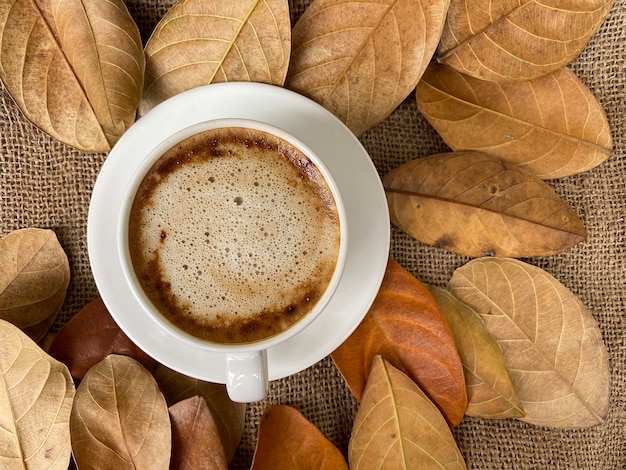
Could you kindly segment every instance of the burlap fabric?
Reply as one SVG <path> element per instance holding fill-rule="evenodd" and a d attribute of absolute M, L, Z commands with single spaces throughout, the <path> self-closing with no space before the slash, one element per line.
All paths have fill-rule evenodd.
<path fill-rule="evenodd" d="M 618 0 L 599 32 L 571 67 L 595 94 L 607 112 L 614 138 L 614 155 L 598 168 L 580 175 L 550 182 L 557 192 L 577 211 L 588 231 L 588 240 L 559 256 L 526 260 L 547 270 L 580 297 L 597 321 L 609 352 L 612 382 L 610 411 L 605 424 L 585 430 L 558 430 L 533 426 L 514 420 L 497 421 L 466 418 L 453 433 L 470 469 L 626 469 L 626 339 L 626 266 L 625 262 L 626 186 L 624 175 L 626 171 L 626 69 L 624 64 L 626 0 Z M 91 190 L 106 154 L 83 154 L 53 140 L 25 120 L 3 87 L 0 91 L 0 235 L 24 227 L 50 228 L 56 232 L 69 257 L 72 277 L 66 301 L 54 327 L 58 328 L 98 295 L 90 270 L 86 244 L 86 223 Z M 353 418 L 358 407 L 330 359 L 326 359 L 293 377 L 271 383 L 268 401 L 249 405 L 244 436 L 231 468 L 249 468 L 255 447 L 258 421 L 266 403 L 288 404 L 296 407 L 342 450 L 346 451 Z M 410 159 L 448 150 L 446 146 L 419 113 L 412 93 L 389 118 L 360 138 L 381 174 Z M 422 281 L 443 286 L 456 268 L 465 263 L 468 259 L 420 244 L 398 230 L 392 229 L 391 255 Z M 126 0 L 145 41 L 159 19 L 172 4 L 172 0 Z M 291 5 L 292 22 L 296 21 L 310 0 L 292 0 Z"/>

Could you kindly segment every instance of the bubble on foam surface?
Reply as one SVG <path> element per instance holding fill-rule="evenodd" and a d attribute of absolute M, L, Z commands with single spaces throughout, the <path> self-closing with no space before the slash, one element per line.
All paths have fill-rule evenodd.
<path fill-rule="evenodd" d="M 259 315 L 259 310 L 286 309 L 300 301 L 304 291 L 321 278 L 330 280 L 338 250 L 337 216 L 328 207 L 328 194 L 319 198 L 319 185 L 311 183 L 293 163 L 283 158 L 276 158 L 271 171 L 267 170 L 267 153 L 254 146 L 246 147 L 244 156 L 239 144 L 226 150 L 230 158 L 214 158 L 194 160 L 162 176 L 162 181 L 151 190 L 149 201 L 143 204 L 142 214 L 138 215 L 144 236 L 139 242 L 146 260 L 158 253 L 160 275 L 167 281 L 178 306 L 205 323 L 221 323 Z"/>

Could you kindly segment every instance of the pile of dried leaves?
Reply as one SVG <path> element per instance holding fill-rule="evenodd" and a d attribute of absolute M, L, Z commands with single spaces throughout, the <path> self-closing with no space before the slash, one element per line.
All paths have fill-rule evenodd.
<path fill-rule="evenodd" d="M 339 117 L 358 136 L 383 120 L 414 91 L 419 109 L 453 151 L 407 162 L 384 176 L 392 222 L 421 242 L 475 258 L 455 271 L 446 288 L 426 286 L 391 258 L 380 292 L 362 324 L 331 356 L 359 404 L 346 459 L 300 412 L 287 406 L 269 406 L 261 420 L 253 468 L 377 468 L 383 464 L 398 468 L 465 468 L 451 431 L 466 415 L 490 418 L 512 418 L 543 426 L 578 428 L 601 424 L 608 411 L 609 375 L 607 352 L 596 322 L 577 297 L 547 272 L 516 259 L 564 252 L 587 237 L 583 223 L 545 180 L 580 173 L 601 164 L 611 154 L 611 134 L 604 111 L 590 90 L 566 66 L 580 53 L 605 18 L 615 0 L 599 0 L 575 4 L 462 0 L 385 0 L 380 3 L 313 0 L 292 29 L 287 0 L 249 1 L 181 0 L 166 13 L 143 48 L 137 26 L 121 0 L 0 0 L 0 79 L 26 117 L 52 137 L 85 152 L 107 152 L 138 117 L 169 97 L 199 85 L 225 81 L 254 81 L 283 86 L 314 99 Z M 70 276 L 67 258 L 52 231 L 26 228 L 0 238 L 0 467 L 5 468 L 67 468 L 72 451 L 76 463 L 102 468 L 227 468 L 242 435 L 245 407 L 230 402 L 222 385 L 203 383 L 162 367 L 141 351 L 120 331 L 99 299 L 88 305 L 54 335 L 46 335 L 63 303 Z"/>

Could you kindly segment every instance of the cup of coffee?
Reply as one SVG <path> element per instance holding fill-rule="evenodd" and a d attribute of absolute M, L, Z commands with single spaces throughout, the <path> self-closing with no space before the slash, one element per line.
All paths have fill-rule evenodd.
<path fill-rule="evenodd" d="M 204 121 L 179 131 L 150 152 L 132 177 L 123 198 L 118 224 L 120 263 L 127 282 L 142 309 L 158 324 L 180 340 L 220 354 L 226 360 L 226 388 L 233 401 L 248 402 L 260 400 L 266 396 L 268 377 L 267 349 L 294 337 L 316 319 L 331 298 L 341 278 L 345 262 L 348 236 L 345 211 L 339 188 L 324 163 L 309 147 L 285 131 L 269 124 L 247 119 L 230 118 Z"/>

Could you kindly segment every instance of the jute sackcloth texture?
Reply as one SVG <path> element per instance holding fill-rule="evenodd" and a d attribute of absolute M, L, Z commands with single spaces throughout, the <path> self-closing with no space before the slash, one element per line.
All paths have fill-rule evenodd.
<path fill-rule="evenodd" d="M 534 426 L 514 420 L 487 420 L 467 418 L 453 432 L 469 469 L 626 469 L 626 267 L 625 263 L 626 185 L 624 178 L 626 171 L 626 69 L 624 61 L 626 42 L 626 0 L 618 0 L 600 29 L 579 57 L 570 66 L 599 99 L 608 116 L 614 139 L 614 154 L 606 163 L 583 174 L 548 182 L 576 210 L 588 230 L 588 240 L 557 256 L 525 260 L 548 271 L 582 300 L 598 323 L 610 356 L 611 379 L 611 407 L 605 424 L 581 430 L 559 430 Z M 98 294 L 91 274 L 86 245 L 86 223 L 91 191 L 106 154 L 84 154 L 55 141 L 33 126 L 23 117 L 5 89 L 0 88 L 0 234 L 27 227 L 49 228 L 55 231 L 69 258 L 72 276 L 66 301 L 53 329 L 60 327 Z M 288 404 L 297 408 L 343 451 L 347 449 L 352 420 L 358 407 L 330 359 L 326 358 L 303 372 L 271 383 L 268 400 L 248 405 L 244 436 L 231 468 L 249 469 L 255 447 L 259 418 L 266 404 Z M 390 117 L 361 137 L 361 141 L 370 154 L 381 175 L 407 160 L 449 150 L 417 109 L 412 93 Z M 454 270 L 469 260 L 440 249 L 424 246 L 393 227 L 391 255 L 423 282 L 444 286 Z M 144 43 L 160 18 L 172 4 L 172 0 L 128 0 L 127 5 L 139 26 Z M 291 0 L 291 22 L 296 21 L 310 0 Z"/>

